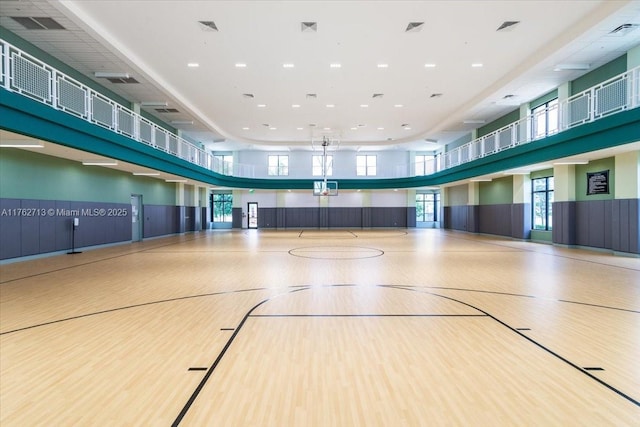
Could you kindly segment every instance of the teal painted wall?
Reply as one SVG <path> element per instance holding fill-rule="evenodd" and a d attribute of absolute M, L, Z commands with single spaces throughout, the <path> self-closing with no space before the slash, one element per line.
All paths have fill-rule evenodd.
<path fill-rule="evenodd" d="M 586 165 L 575 165 L 576 201 L 609 200 L 614 199 L 615 189 L 615 158 L 613 157 L 591 161 Z M 600 194 L 587 196 L 587 172 L 594 172 L 603 171 L 605 170 L 609 170 L 609 194 Z"/>
<path fill-rule="evenodd" d="M 145 177 L 138 177 L 118 171 L 98 166 L 84 166 L 78 162 L 13 148 L 1 148 L 0 153 L 0 198 L 9 198 L 120 203 L 130 203 L 130 194 L 143 194 L 143 204 L 168 205 L 176 205 L 175 185 L 155 178 Z"/>
<path fill-rule="evenodd" d="M 626 53 L 616 59 L 574 80 L 570 84 L 570 95 L 574 95 L 600 83 L 608 79 L 625 72 L 627 69 L 627 60 Z"/>
<path fill-rule="evenodd" d="M 513 176 L 507 176 L 507 177 L 495 179 L 490 182 L 479 182 L 479 205 L 513 204 Z"/>
<path fill-rule="evenodd" d="M 529 109 L 533 109 L 539 106 L 556 98 L 558 98 L 558 89 L 554 89 L 554 90 L 533 100 L 529 102 Z"/>
<path fill-rule="evenodd" d="M 530 178 L 533 179 L 539 178 L 550 177 L 554 176 L 554 172 L 553 168 L 549 168 L 549 169 L 540 170 L 531 172 L 530 174 Z"/>
<path fill-rule="evenodd" d="M 446 188 L 448 198 L 447 201 L 447 206 L 466 206 L 468 203 L 468 185 L 460 185 L 458 186 L 450 187 Z"/>
<path fill-rule="evenodd" d="M 510 124 L 519 120 L 520 118 L 520 112 L 519 107 L 511 112 L 481 127 L 477 131 L 477 136 L 481 137 Z"/>
<path fill-rule="evenodd" d="M 106 87 L 101 85 L 63 62 L 13 33 L 0 25 L 0 37 L 9 43 L 24 51 L 43 62 L 75 79 L 81 83 L 102 94 L 119 104 L 127 108 L 132 108 L 132 102 L 120 96 Z M 176 129 L 154 116 L 144 111 L 140 111 L 141 116 L 162 127 L 175 134 Z"/>

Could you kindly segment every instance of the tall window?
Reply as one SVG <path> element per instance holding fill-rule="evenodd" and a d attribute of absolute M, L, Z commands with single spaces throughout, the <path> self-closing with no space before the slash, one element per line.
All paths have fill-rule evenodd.
<path fill-rule="evenodd" d="M 287 176 L 289 171 L 288 166 L 288 155 L 268 155 L 268 175 L 273 176 Z"/>
<path fill-rule="evenodd" d="M 533 119 L 532 126 L 532 137 L 535 139 L 545 137 L 558 131 L 558 119 L 559 115 L 558 100 L 554 99 L 543 104 L 537 107 L 532 110 Z"/>
<path fill-rule="evenodd" d="M 232 222 L 232 194 L 212 194 L 212 222 Z"/>
<path fill-rule="evenodd" d="M 423 222 L 438 221 L 438 208 L 440 200 L 440 193 L 418 193 L 416 196 L 416 222 Z"/>
<path fill-rule="evenodd" d="M 433 155 L 415 155 L 415 176 L 421 176 L 426 175 L 434 173 L 435 160 Z"/>
<path fill-rule="evenodd" d="M 333 156 L 329 155 L 326 158 L 326 170 L 324 163 L 324 156 L 320 155 L 312 155 L 312 176 L 324 176 L 323 172 L 326 172 L 326 176 L 332 176 L 333 172 Z"/>
<path fill-rule="evenodd" d="M 357 164 L 357 168 L 356 172 L 357 176 L 374 176 L 377 174 L 376 157 L 375 155 L 356 155 Z"/>
<path fill-rule="evenodd" d="M 533 216 L 532 220 L 533 224 L 533 229 L 538 230 L 552 230 L 552 206 L 554 199 L 554 178 L 552 177 L 532 179 L 532 202 Z"/>
<path fill-rule="evenodd" d="M 233 175 L 233 155 L 214 155 L 214 163 L 215 167 L 219 167 L 220 168 L 219 172 L 225 175 Z"/>

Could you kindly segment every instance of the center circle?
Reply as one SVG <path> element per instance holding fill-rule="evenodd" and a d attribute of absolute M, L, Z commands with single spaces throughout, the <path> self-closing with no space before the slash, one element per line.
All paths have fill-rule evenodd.
<path fill-rule="evenodd" d="M 313 246 L 311 247 L 306 247 L 296 248 L 289 251 L 290 255 L 298 257 L 316 259 L 332 259 L 336 260 L 341 259 L 362 259 L 378 257 L 383 255 L 384 251 L 378 249 L 372 248 L 353 246 Z"/>

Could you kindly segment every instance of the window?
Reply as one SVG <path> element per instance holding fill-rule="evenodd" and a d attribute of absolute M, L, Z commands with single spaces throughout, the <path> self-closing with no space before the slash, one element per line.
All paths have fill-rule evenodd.
<path fill-rule="evenodd" d="M 357 161 L 357 168 L 356 172 L 357 176 L 374 176 L 377 174 L 376 161 L 376 155 L 357 155 L 356 159 Z"/>
<path fill-rule="evenodd" d="M 532 207 L 533 211 L 532 216 L 533 230 L 552 230 L 552 206 L 554 199 L 554 178 L 552 177 L 532 179 Z"/>
<path fill-rule="evenodd" d="M 324 156 L 320 155 L 312 155 L 312 176 L 325 176 L 324 172 L 326 172 L 326 176 L 333 176 L 333 156 L 329 155 L 326 158 L 326 170 L 324 164 Z"/>
<path fill-rule="evenodd" d="M 440 200 L 440 193 L 418 193 L 416 196 L 416 222 L 425 222 L 438 221 L 438 208 Z"/>
<path fill-rule="evenodd" d="M 268 155 L 268 175 L 273 176 L 287 176 L 289 173 L 288 166 L 288 155 Z"/>
<path fill-rule="evenodd" d="M 434 173 L 434 167 L 435 163 L 433 155 L 415 155 L 415 175 L 418 176 L 428 175 Z"/>
<path fill-rule="evenodd" d="M 214 155 L 214 163 L 216 170 L 225 175 L 233 175 L 233 155 Z"/>
<path fill-rule="evenodd" d="M 232 194 L 212 194 L 212 222 L 232 222 Z"/>
<path fill-rule="evenodd" d="M 532 126 L 532 137 L 535 139 L 545 137 L 551 134 L 557 133 L 558 129 L 558 100 L 554 99 L 543 104 L 537 107 L 532 110 L 533 119 Z"/>

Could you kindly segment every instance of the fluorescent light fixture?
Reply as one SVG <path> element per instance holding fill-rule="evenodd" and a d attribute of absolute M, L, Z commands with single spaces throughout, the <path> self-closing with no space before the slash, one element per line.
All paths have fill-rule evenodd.
<path fill-rule="evenodd" d="M 331 63 L 330 66 L 330 68 L 341 68 L 341 64 L 339 63 Z"/>
<path fill-rule="evenodd" d="M 411 130 L 411 127 L 407 126 L 403 127 L 404 130 Z"/>
<path fill-rule="evenodd" d="M 269 130 L 277 130 L 277 128 L 275 127 L 269 127 Z"/>
<path fill-rule="evenodd" d="M 403 106 L 403 104 L 395 104 L 394 107 L 397 108 L 402 108 Z"/>
<path fill-rule="evenodd" d="M 296 130 L 304 130 L 304 128 L 302 127 L 297 127 Z"/>
<path fill-rule="evenodd" d="M 247 127 L 243 127 L 242 130 L 248 130 L 251 128 Z"/>
<path fill-rule="evenodd" d="M 117 161 L 113 160 L 85 160 L 87 161 L 82 161 L 82 164 L 86 166 L 117 166 Z"/>
<path fill-rule="evenodd" d="M 377 130 L 384 130 L 384 127 L 378 127 Z"/>
<path fill-rule="evenodd" d="M 493 180 L 491 179 L 482 179 L 478 178 L 476 179 L 471 179 L 470 182 L 490 182 Z"/>
<path fill-rule="evenodd" d="M 157 172 L 133 172 L 132 174 L 135 176 L 158 176 L 161 174 Z"/>
<path fill-rule="evenodd" d="M 168 106 L 168 102 L 164 101 L 143 101 L 139 104 L 143 107 L 166 107 Z"/>
<path fill-rule="evenodd" d="M 194 122 L 193 121 L 185 120 L 176 120 L 169 122 L 174 125 L 193 125 Z"/>
<path fill-rule="evenodd" d="M 357 127 L 351 127 L 350 130 L 356 130 L 359 128 Z"/>
<path fill-rule="evenodd" d="M 364 108 L 368 108 L 370 106 L 367 104 L 360 104 L 360 107 Z"/>
<path fill-rule="evenodd" d="M 186 65 L 190 68 L 196 68 L 200 66 L 199 63 L 194 62 L 190 62 Z"/>
<path fill-rule="evenodd" d="M 292 104 L 292 108 L 300 108 L 300 105 L 298 104 Z"/>
<path fill-rule="evenodd" d="M 257 104 L 257 107 L 260 108 L 265 108 L 266 106 L 266 104 Z"/>
<path fill-rule="evenodd" d="M 127 73 L 123 72 L 95 72 L 94 75 L 97 78 L 112 78 L 129 79 L 130 77 L 131 76 Z"/>
<path fill-rule="evenodd" d="M 247 66 L 247 64 L 245 63 L 236 63 L 235 66 L 237 68 L 246 68 Z"/>
<path fill-rule="evenodd" d="M 188 181 L 185 179 L 165 179 L 165 182 L 170 183 L 185 183 Z"/>
<path fill-rule="evenodd" d="M 468 120 L 464 120 L 463 123 L 466 124 L 482 124 L 486 123 L 486 120 L 478 119 L 470 119 Z"/>
<path fill-rule="evenodd" d="M 0 148 L 44 148 L 44 144 L 41 142 L 31 142 L 23 140 L 4 140 L 0 142 Z"/>
<path fill-rule="evenodd" d="M 504 174 L 502 175 L 528 175 L 531 173 L 527 171 L 506 171 L 502 173 Z"/>
<path fill-rule="evenodd" d="M 329 108 L 334 108 L 335 106 L 335 104 L 327 104 L 326 107 Z"/>
<path fill-rule="evenodd" d="M 471 67 L 475 68 L 479 68 L 483 67 L 483 64 L 481 63 L 473 63 L 472 62 Z"/>
<path fill-rule="evenodd" d="M 554 67 L 554 71 L 585 71 L 590 69 L 590 64 L 578 63 L 567 63 L 563 64 L 558 64 Z"/>
<path fill-rule="evenodd" d="M 432 63 L 427 63 L 423 66 L 425 66 L 425 68 L 435 68 L 436 66 L 436 64 Z"/>
<path fill-rule="evenodd" d="M 554 162 L 553 164 L 554 166 L 559 165 L 585 165 L 589 163 L 589 161 L 566 161 L 562 162 Z"/>
<path fill-rule="evenodd" d="M 324 130 L 328 131 L 332 129 L 329 127 L 324 127 L 323 130 Z"/>
<path fill-rule="evenodd" d="M 377 64 L 377 67 L 380 68 L 388 68 L 389 66 L 388 64 L 384 63 L 381 63 Z"/>
<path fill-rule="evenodd" d="M 292 63 L 284 63 L 283 66 L 283 68 L 293 68 L 296 66 Z"/>

